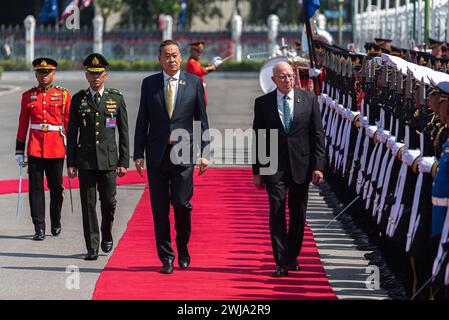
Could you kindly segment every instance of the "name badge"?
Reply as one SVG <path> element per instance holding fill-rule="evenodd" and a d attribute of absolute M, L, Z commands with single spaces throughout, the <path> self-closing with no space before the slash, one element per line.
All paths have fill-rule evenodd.
<path fill-rule="evenodd" d="M 60 97 L 58 96 L 53 96 L 55 97 L 51 97 L 50 100 L 51 101 L 60 101 Z"/>
<path fill-rule="evenodd" d="M 107 117 L 106 120 L 106 126 L 104 127 L 109 128 L 114 128 L 116 127 L 117 119 L 118 118 L 112 117 Z"/>

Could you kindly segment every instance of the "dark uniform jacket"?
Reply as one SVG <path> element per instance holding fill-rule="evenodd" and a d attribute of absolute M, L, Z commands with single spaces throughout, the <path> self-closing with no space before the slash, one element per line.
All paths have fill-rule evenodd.
<path fill-rule="evenodd" d="M 122 95 L 118 90 L 105 88 L 97 108 L 89 89 L 80 91 L 73 96 L 68 128 L 67 155 L 67 166 L 83 170 L 114 170 L 118 167 L 129 168 L 129 138 L 127 112 L 125 102 Z M 118 130 L 119 138 L 119 143 L 117 148 L 116 137 L 116 129 Z"/>

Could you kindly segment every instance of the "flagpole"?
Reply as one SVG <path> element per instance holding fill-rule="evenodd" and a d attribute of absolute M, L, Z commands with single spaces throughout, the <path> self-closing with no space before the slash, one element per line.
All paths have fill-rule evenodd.
<path fill-rule="evenodd" d="M 310 65 L 313 70 L 317 64 L 316 63 L 316 57 L 313 38 L 312 35 L 310 20 L 307 13 L 306 3 L 304 2 L 303 4 L 305 21 L 307 34 L 309 49 L 309 53 Z M 320 94 L 321 90 L 317 77 L 312 77 L 312 78 L 314 85 L 315 92 L 317 96 Z"/>

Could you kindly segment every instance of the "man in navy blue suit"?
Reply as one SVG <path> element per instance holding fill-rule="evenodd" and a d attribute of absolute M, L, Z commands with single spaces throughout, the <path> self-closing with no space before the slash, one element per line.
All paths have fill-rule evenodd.
<path fill-rule="evenodd" d="M 253 166 L 254 184 L 259 189 L 266 189 L 269 197 L 270 211 L 269 224 L 274 258 L 276 263 L 276 267 L 273 273 L 274 277 L 288 276 L 288 271 L 299 271 L 300 267 L 297 260 L 302 247 L 307 206 L 309 185 L 310 181 L 317 186 L 322 182 L 326 163 L 325 159 L 324 136 L 318 104 L 316 96 L 309 92 L 294 88 L 295 75 L 291 66 L 285 62 L 279 62 L 274 66 L 272 79 L 277 88 L 271 92 L 255 99 L 255 107 L 253 127 L 256 133 L 256 146 L 266 144 L 265 150 L 270 150 L 269 144 L 277 144 L 277 153 L 268 156 L 279 160 L 277 170 L 267 170 L 270 164 L 263 164 L 258 154 Z M 278 132 L 277 140 L 259 138 L 259 133 L 266 130 L 274 130 Z M 287 231 L 286 218 L 286 212 L 287 198 L 289 211 L 289 225 Z"/>
<path fill-rule="evenodd" d="M 201 137 L 208 129 L 208 121 L 205 107 L 203 86 L 200 78 L 194 75 L 185 73 L 180 70 L 182 60 L 179 45 L 171 40 L 165 40 L 159 47 L 159 59 L 163 72 L 145 78 L 142 83 L 140 105 L 136 123 L 134 145 L 134 159 L 137 171 L 142 176 L 141 170 L 144 166 L 144 152 L 146 156 L 146 162 L 150 191 L 150 195 L 158 256 L 162 263 L 161 273 L 169 274 L 173 272 L 173 264 L 175 253 L 171 244 L 169 214 L 171 204 L 174 209 L 176 237 L 176 243 L 178 254 L 178 264 L 181 269 L 187 269 L 190 263 L 188 244 L 191 232 L 191 215 L 192 207 L 190 203 L 193 193 L 193 173 L 195 164 L 199 165 L 199 174 L 203 173 L 208 167 L 208 161 L 203 153 L 209 141 L 201 141 L 201 152 L 193 155 L 193 120 L 199 121 L 201 125 Z"/>

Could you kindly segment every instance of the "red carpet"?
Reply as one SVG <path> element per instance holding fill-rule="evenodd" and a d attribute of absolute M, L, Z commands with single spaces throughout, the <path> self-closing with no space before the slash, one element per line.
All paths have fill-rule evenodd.
<path fill-rule="evenodd" d="M 214 168 L 201 177 L 195 176 L 195 191 L 192 203 L 194 207 L 192 215 L 192 234 L 189 246 L 192 261 L 188 271 L 180 270 L 175 261 L 175 272 L 169 276 L 158 273 L 160 266 L 155 246 L 153 224 L 148 188 L 144 193 L 124 233 L 97 282 L 92 299 L 144 299 L 187 300 L 244 299 L 258 300 L 271 299 L 337 299 L 327 280 L 310 228 L 306 229 L 304 245 L 299 262 L 303 269 L 299 272 L 291 272 L 289 278 L 274 278 L 270 276 L 274 268 L 268 223 L 268 199 L 265 191 L 256 191 L 252 183 L 252 177 L 250 169 L 220 169 Z M 173 245 L 175 233 L 172 227 L 172 235 Z M 173 227 L 173 213 L 171 213 L 171 221 Z"/>

